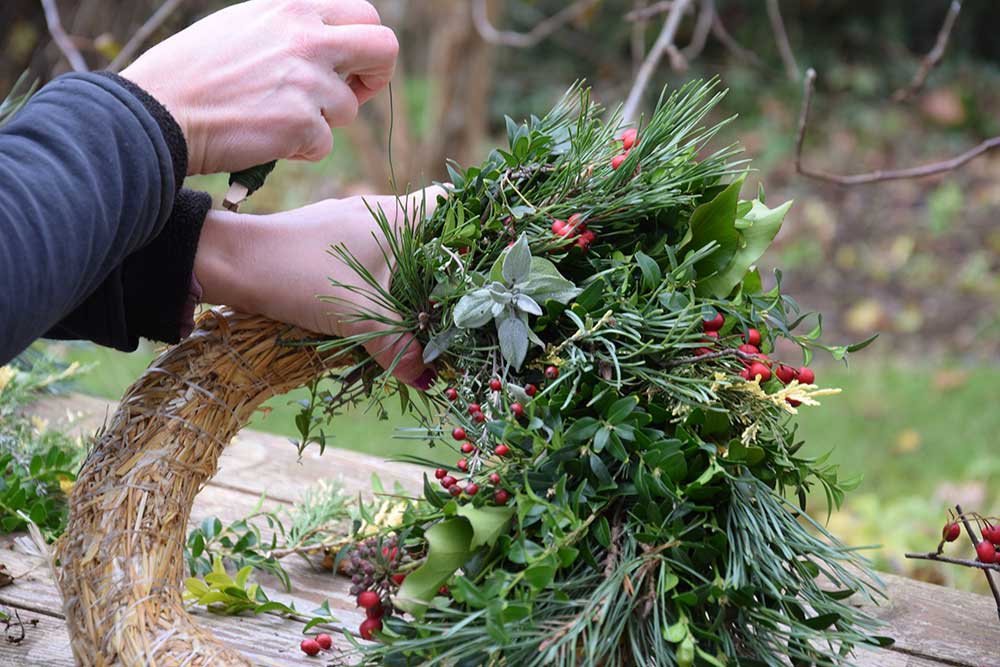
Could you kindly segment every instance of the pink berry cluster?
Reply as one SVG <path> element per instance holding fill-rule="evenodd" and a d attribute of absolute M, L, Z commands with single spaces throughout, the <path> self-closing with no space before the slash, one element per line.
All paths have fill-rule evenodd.
<path fill-rule="evenodd" d="M 617 155 L 611 160 L 612 169 L 617 170 L 627 158 L 633 146 L 638 143 L 637 129 L 629 128 L 622 133 L 620 140 L 622 144 L 623 152 Z"/>
<path fill-rule="evenodd" d="M 758 378 L 761 383 L 769 381 L 773 376 L 786 385 L 797 379 L 801 384 L 815 384 L 815 373 L 806 366 L 796 368 L 780 363 L 772 370 L 773 363 L 769 356 L 760 350 L 763 338 L 759 329 L 749 327 L 739 339 L 741 341 L 737 348 L 744 355 L 742 359 L 744 367 L 738 374 L 748 382 Z M 724 346 L 727 341 L 720 333 L 726 322 L 725 318 L 720 312 L 713 319 L 703 320 L 704 345 L 696 350 L 697 356 L 703 356 L 717 351 L 715 347 Z M 788 403 L 794 407 L 800 406 L 800 401 L 789 398 Z"/>
<path fill-rule="evenodd" d="M 552 224 L 552 232 L 557 236 L 572 242 L 583 251 L 587 251 L 596 239 L 596 234 L 592 231 L 588 229 L 582 215 L 578 213 L 573 213 L 566 221 L 555 219 Z"/>
<path fill-rule="evenodd" d="M 459 443 L 460 456 L 454 465 L 459 473 L 453 474 L 446 468 L 437 468 L 433 474 L 442 487 L 452 496 L 470 498 L 477 496 L 485 488 L 491 489 L 493 503 L 504 506 L 511 498 L 510 492 L 506 487 L 501 472 L 503 466 L 502 462 L 512 454 L 512 447 L 506 443 L 491 445 L 477 442 L 463 426 L 457 426 L 451 432 L 452 438 Z M 487 420 L 484 404 L 471 401 L 465 405 L 465 410 L 474 424 L 484 424 Z M 508 405 L 510 416 L 517 421 L 526 417 L 526 406 L 518 400 Z M 489 391 L 495 395 L 504 390 L 504 382 L 498 378 L 493 378 L 488 382 Z M 458 403 L 462 397 L 455 387 L 447 387 L 444 392 L 445 397 L 453 403 Z M 551 380 L 559 378 L 559 369 L 555 366 L 549 366 L 544 371 L 545 378 Z M 532 399 L 540 389 L 534 384 L 528 384 L 523 387 L 523 393 Z M 456 474 L 466 475 L 461 480 Z M 500 401 L 494 401 L 498 406 Z"/>

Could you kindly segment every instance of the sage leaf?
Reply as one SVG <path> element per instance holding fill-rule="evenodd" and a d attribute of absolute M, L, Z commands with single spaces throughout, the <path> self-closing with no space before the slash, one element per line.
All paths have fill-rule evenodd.
<path fill-rule="evenodd" d="M 528 348 L 528 327 L 519 317 L 508 314 L 507 316 L 497 320 L 497 329 L 500 349 L 503 358 L 516 369 L 520 368 L 526 356 Z"/>
<path fill-rule="evenodd" d="M 454 312 L 454 324 L 461 328 L 477 328 L 486 324 L 493 317 L 492 310 L 493 302 L 490 293 L 487 289 L 478 289 L 463 296 L 456 305 Z"/>
<path fill-rule="evenodd" d="M 531 262 L 532 258 L 526 235 L 523 232 L 513 246 L 508 249 L 503 259 L 502 272 L 503 277 L 507 284 L 515 284 L 528 278 L 531 267 Z"/>

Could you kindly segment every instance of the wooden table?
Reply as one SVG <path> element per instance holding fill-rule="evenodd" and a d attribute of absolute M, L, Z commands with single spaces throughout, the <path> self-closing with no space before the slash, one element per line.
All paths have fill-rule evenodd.
<path fill-rule="evenodd" d="M 312 449 L 299 461 L 294 447 L 284 438 L 246 430 L 222 457 L 219 474 L 202 490 L 194 505 L 192 523 L 213 515 L 225 522 L 244 516 L 266 492 L 265 507 L 288 506 L 311 484 L 322 479 L 339 479 L 348 490 L 368 490 L 374 472 L 389 486 L 397 482 L 419 493 L 421 473 L 417 467 L 389 463 L 366 455 L 328 448 L 322 458 Z M 884 574 L 889 601 L 875 611 L 887 624 L 884 634 L 897 639 L 892 649 L 866 650 L 856 657 L 862 667 L 1000 667 L 1000 624 L 993 599 Z M 0 561 L 16 580 L 0 590 L 0 604 L 16 612 L 25 626 L 25 638 L 18 643 L 0 642 L 0 667 L 71 667 L 73 663 L 60 600 L 44 558 L 9 540 L 0 544 Z M 301 623 L 271 615 L 223 617 L 195 610 L 195 616 L 221 638 L 260 664 L 280 666 L 327 664 L 300 653 Z M 300 559 L 285 563 L 293 582 L 293 593 L 287 595 L 272 577 L 257 577 L 275 600 L 294 601 L 298 609 L 309 610 L 329 598 L 331 609 L 346 626 L 356 628 L 363 617 L 348 594 L 349 580 L 312 568 Z M 90 414 L 83 427 L 102 421 L 114 405 L 94 399 L 76 397 L 44 402 L 36 411 L 51 419 L 65 414 L 68 409 Z"/>

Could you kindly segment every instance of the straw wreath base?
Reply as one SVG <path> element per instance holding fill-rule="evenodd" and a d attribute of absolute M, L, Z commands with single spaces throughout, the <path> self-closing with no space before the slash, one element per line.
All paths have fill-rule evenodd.
<path fill-rule="evenodd" d="M 55 575 L 61 592 L 76 662 L 86 667 L 155 665 L 159 667 L 244 666 L 251 663 L 194 623 L 182 604 L 183 554 L 187 525 L 195 495 L 216 472 L 219 456 L 262 401 L 309 382 L 325 369 L 350 363 L 347 357 L 322 356 L 313 347 L 283 345 L 278 339 L 306 338 L 306 333 L 261 317 L 240 314 L 226 308 L 204 314 L 191 337 L 164 352 L 126 392 L 116 413 L 94 444 L 71 494 L 68 528 L 55 547 Z"/>

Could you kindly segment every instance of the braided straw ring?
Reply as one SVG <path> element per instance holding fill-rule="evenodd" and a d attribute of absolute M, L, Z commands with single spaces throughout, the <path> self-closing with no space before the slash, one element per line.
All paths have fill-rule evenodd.
<path fill-rule="evenodd" d="M 307 333 L 261 317 L 218 308 L 201 317 L 193 335 L 161 354 L 124 395 L 118 409 L 88 455 L 71 494 L 68 528 L 55 547 L 56 572 L 76 662 L 85 667 L 155 665 L 159 667 L 246 666 L 251 663 L 195 624 L 182 605 L 182 584 L 185 573 L 183 554 L 187 525 L 195 496 L 216 471 L 223 450 L 264 400 L 308 383 L 325 370 L 353 362 L 349 355 L 319 354 L 314 347 L 281 345 L 277 337 L 304 338 Z"/>

